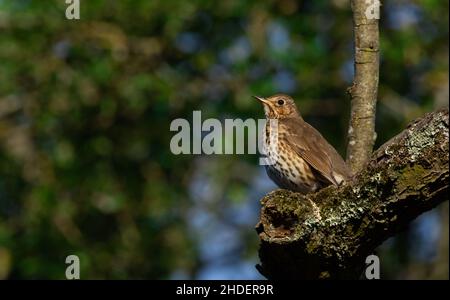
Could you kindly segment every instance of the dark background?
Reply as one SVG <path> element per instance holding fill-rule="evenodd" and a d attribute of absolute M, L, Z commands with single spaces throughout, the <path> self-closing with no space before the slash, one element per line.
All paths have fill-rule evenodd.
<path fill-rule="evenodd" d="M 275 187 L 258 164 L 258 155 L 173 155 L 170 151 L 170 122 L 176 118 L 192 119 L 192 110 L 202 110 L 202 118 L 263 118 L 263 109 L 250 95 L 268 96 L 280 92 L 293 95 L 305 119 L 318 129 L 344 155 L 350 106 L 346 88 L 351 85 L 353 71 L 352 18 L 349 1 L 340 0 L 324 1 L 197 1 L 153 0 L 119 1 L 81 0 L 81 20 L 66 20 L 65 1 L 0 0 L 0 279 L 65 278 L 65 257 L 74 253 L 81 258 L 81 279 L 99 278 L 122 279 L 249 279 L 262 278 L 256 271 L 258 240 L 254 227 L 258 219 L 260 198 Z M 425 0 L 421 1 L 383 1 L 380 24 L 381 62 L 377 124 L 377 147 L 402 130 L 413 119 L 448 104 L 448 1 Z M 448 206 L 447 202 L 415 220 L 406 231 L 384 243 L 377 251 L 381 260 L 381 276 L 385 279 L 448 279 Z"/>

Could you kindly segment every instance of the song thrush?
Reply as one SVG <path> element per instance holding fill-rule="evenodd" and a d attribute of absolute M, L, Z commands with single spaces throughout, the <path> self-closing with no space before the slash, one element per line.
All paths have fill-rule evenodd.
<path fill-rule="evenodd" d="M 350 178 L 351 173 L 348 167 L 342 158 L 317 130 L 303 120 L 299 113 L 294 101 L 290 96 L 282 94 L 278 94 L 267 98 L 253 96 L 263 103 L 267 120 L 265 145 L 267 157 L 273 159 L 273 164 L 265 166 L 268 176 L 281 188 L 287 189 L 306 194 L 310 192 L 314 192 L 322 188 L 332 184 L 338 186 Z M 274 133 L 269 121 L 271 119 L 276 119 L 278 124 L 275 130 L 278 129 L 277 148 L 269 136 Z"/>

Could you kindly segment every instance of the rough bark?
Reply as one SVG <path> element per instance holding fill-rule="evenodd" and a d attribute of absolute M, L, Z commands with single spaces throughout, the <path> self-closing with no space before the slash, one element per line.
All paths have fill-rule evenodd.
<path fill-rule="evenodd" d="M 354 173 L 357 173 L 363 167 L 370 157 L 376 137 L 375 128 L 375 115 L 379 75 L 379 30 L 378 26 L 379 8 L 379 2 L 376 0 L 371 1 L 361 0 L 353 0 L 351 3 L 353 14 L 354 38 L 354 68 L 355 74 L 353 84 L 348 90 L 351 97 L 351 115 L 348 133 L 347 162 Z"/>
<path fill-rule="evenodd" d="M 340 187 L 328 187 L 314 194 L 303 195 L 285 190 L 275 190 L 261 200 L 262 205 L 260 221 L 256 227 L 261 243 L 259 252 L 261 264 L 256 267 L 265 277 L 272 279 L 358 278 L 365 265 L 365 258 L 372 253 L 377 246 L 403 228 L 417 216 L 447 199 L 449 179 L 449 142 L 448 129 L 449 123 L 448 108 L 426 115 L 410 124 L 404 131 L 380 147 L 372 156 L 365 168 L 350 182 Z"/>

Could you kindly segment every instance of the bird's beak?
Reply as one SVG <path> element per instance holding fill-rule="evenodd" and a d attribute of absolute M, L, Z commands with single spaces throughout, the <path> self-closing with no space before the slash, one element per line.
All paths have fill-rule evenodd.
<path fill-rule="evenodd" d="M 270 108 L 270 102 L 263 98 L 258 96 L 253 96 L 254 98 L 260 101 L 265 104 L 267 104 Z"/>
<path fill-rule="evenodd" d="M 275 114 L 275 111 L 270 101 L 265 99 L 265 98 L 257 96 L 252 96 L 261 102 L 263 104 L 266 115 L 267 116 L 271 114 Z"/>

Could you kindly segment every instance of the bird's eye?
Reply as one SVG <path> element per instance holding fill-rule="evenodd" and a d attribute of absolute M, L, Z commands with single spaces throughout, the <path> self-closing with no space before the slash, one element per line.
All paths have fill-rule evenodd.
<path fill-rule="evenodd" d="M 278 100 L 278 105 L 283 105 L 284 104 L 284 100 Z"/>

